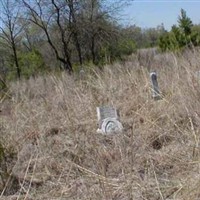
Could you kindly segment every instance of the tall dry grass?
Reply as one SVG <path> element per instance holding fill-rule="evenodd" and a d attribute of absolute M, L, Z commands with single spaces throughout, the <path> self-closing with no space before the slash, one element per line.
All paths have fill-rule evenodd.
<path fill-rule="evenodd" d="M 150 69 L 158 72 L 158 79 L 163 98 L 159 101 L 154 101 L 151 96 L 151 85 L 148 70 L 137 62 L 134 56 L 124 63 L 105 67 L 103 71 L 94 71 L 85 74 L 81 80 L 78 76 L 69 76 L 64 73 L 60 76 L 49 75 L 15 83 L 10 84 L 10 98 L 1 103 L 0 128 L 1 133 L 0 137 L 4 151 L 4 156 L 0 156 L 1 173 L 0 185 L 1 192 L 0 199 L 72 199 L 139 200 L 165 200 L 170 199 L 183 200 L 200 199 L 200 149 L 199 145 L 200 131 L 200 79 L 194 72 L 200 70 L 200 62 L 199 51 L 186 51 L 182 55 L 176 56 L 172 54 L 158 55 L 151 62 Z M 96 133 L 97 126 L 96 107 L 103 105 L 111 105 L 119 109 L 121 121 L 124 127 L 123 134 L 104 136 Z"/>

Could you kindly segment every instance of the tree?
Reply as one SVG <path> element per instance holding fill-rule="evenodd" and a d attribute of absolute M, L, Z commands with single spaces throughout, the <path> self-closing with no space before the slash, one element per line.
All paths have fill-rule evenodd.
<path fill-rule="evenodd" d="M 102 0 L 84 0 L 80 1 L 74 1 L 74 8 L 69 10 L 74 10 L 74 18 L 76 19 L 69 23 L 74 25 L 72 30 L 74 36 L 74 44 L 76 47 L 79 57 L 79 62 L 81 58 L 84 60 L 92 60 L 93 64 L 97 65 L 101 62 L 103 57 L 102 52 L 110 46 L 112 45 L 113 41 L 117 41 L 120 37 L 119 28 L 114 17 L 114 14 L 119 13 L 120 10 L 125 7 L 125 6 L 130 0 L 123 1 L 117 0 L 114 2 Z M 111 52 L 106 52 L 109 53 Z"/>
<path fill-rule="evenodd" d="M 162 51 L 170 50 L 175 51 L 179 50 L 187 46 L 187 47 L 196 46 L 200 44 L 200 40 L 198 32 L 193 29 L 193 24 L 191 20 L 187 15 L 185 10 L 181 9 L 181 13 L 179 17 L 178 18 L 178 26 L 174 25 L 172 27 L 171 31 L 168 33 L 160 37 L 159 45 Z"/>
<path fill-rule="evenodd" d="M 98 42 L 101 42 L 101 37 L 100 39 L 99 35 L 102 35 L 101 26 L 102 26 L 100 22 L 102 21 L 104 17 L 102 12 L 100 10 L 101 6 L 100 5 L 100 1 L 96 0 L 91 0 L 89 1 L 83 1 L 82 4 L 82 10 L 80 14 L 80 18 L 81 20 L 79 24 L 82 23 L 82 33 L 83 31 L 82 39 L 85 44 L 86 44 L 86 48 L 88 48 L 90 52 L 91 53 L 87 52 L 85 53 L 87 57 L 92 57 L 92 60 L 94 64 L 97 64 L 98 50 Z M 90 40 L 87 39 L 90 38 Z"/>
<path fill-rule="evenodd" d="M 192 30 L 193 24 L 191 20 L 187 15 L 185 10 L 181 9 L 181 14 L 178 18 L 178 20 L 179 28 L 185 36 L 189 36 L 191 34 Z"/>
<path fill-rule="evenodd" d="M 25 26 L 23 31 L 21 35 L 22 39 L 21 40 L 22 50 L 25 51 L 34 51 L 36 49 L 42 48 L 41 47 L 45 40 L 46 39 L 42 30 L 37 26 L 29 21 L 27 21 L 21 20 L 20 22 L 22 25 L 22 27 L 25 22 L 26 24 L 26 26 Z"/>
<path fill-rule="evenodd" d="M 79 12 L 79 9 L 80 7 L 78 2 L 74 0 L 66 0 L 67 5 L 69 9 L 69 28 L 71 33 L 72 33 L 77 52 L 78 52 L 78 56 L 80 65 L 82 66 L 83 63 L 82 58 L 82 54 L 80 42 L 79 37 L 79 32 L 77 20 L 77 12 Z"/>
<path fill-rule="evenodd" d="M 97 64 L 101 61 L 102 57 L 102 53 L 111 54 L 111 48 L 113 51 L 113 43 L 117 43 L 121 36 L 120 32 L 122 29 L 118 26 L 117 21 L 117 17 L 116 13 L 120 13 L 120 11 L 126 6 L 129 1 L 121 1 L 117 0 L 113 2 L 109 1 L 101 0 L 83 0 L 81 4 L 82 9 L 79 18 L 79 27 L 81 27 L 82 37 L 82 44 L 86 45 L 84 49 L 89 49 L 89 51 L 82 51 L 85 53 L 86 57 L 92 60 L 93 64 Z"/>
<path fill-rule="evenodd" d="M 33 24 L 41 29 L 45 37 L 45 44 L 48 43 L 55 56 L 56 60 L 63 64 L 64 68 L 70 73 L 73 72 L 73 66 L 78 64 L 82 66 L 84 62 L 92 61 L 94 64 L 98 64 L 102 58 L 102 50 L 107 48 L 112 42 L 120 39 L 119 29 L 118 25 L 114 17 L 116 12 L 123 8 L 125 4 L 130 0 L 121 1 L 117 0 L 114 2 L 106 0 L 51 0 L 47 1 L 29 0 L 22 0 L 23 4 L 26 9 L 28 16 L 29 24 L 24 31 L 26 40 L 25 40 L 24 44 L 28 50 L 33 49 L 30 36 L 30 27 L 34 27 Z"/>
<path fill-rule="evenodd" d="M 28 9 L 29 13 L 29 20 L 43 30 L 44 33 L 46 37 L 47 41 L 56 55 L 56 59 L 60 61 L 64 65 L 64 69 L 68 71 L 69 73 L 73 72 L 69 47 L 69 43 L 71 39 L 72 34 L 68 32 L 65 26 L 65 20 L 67 20 L 72 16 L 69 16 L 69 11 L 66 7 L 66 2 L 60 1 L 52 0 L 48 2 L 44 1 L 39 1 L 35 0 L 30 3 L 26 0 L 22 0 L 24 5 Z M 63 51 L 59 52 L 59 48 L 54 42 L 51 33 L 51 28 L 55 23 L 59 31 L 58 32 L 60 40 L 60 44 Z"/>
<path fill-rule="evenodd" d="M 17 52 L 17 45 L 19 44 L 21 37 L 20 39 L 20 35 L 24 27 L 25 26 L 20 26 L 18 22 L 20 18 L 20 8 L 17 3 L 13 0 L 0 0 L 0 4 L 2 9 L 2 14 L 0 17 L 1 25 L 0 29 L 1 31 L 0 36 L 12 51 L 12 54 L 16 69 L 17 75 L 17 76 L 20 80 L 21 74 L 21 70 L 19 64 Z"/>

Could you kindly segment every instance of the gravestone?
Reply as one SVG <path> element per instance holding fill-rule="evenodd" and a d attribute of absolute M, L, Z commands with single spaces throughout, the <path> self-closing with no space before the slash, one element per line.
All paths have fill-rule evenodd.
<path fill-rule="evenodd" d="M 122 125 L 119 121 L 119 117 L 118 113 L 116 109 L 112 107 L 105 106 L 103 107 L 97 107 L 97 114 L 98 122 L 99 126 L 97 131 L 98 133 L 107 134 L 118 133 L 122 131 L 123 130 L 123 126 Z"/>
<path fill-rule="evenodd" d="M 195 73 L 195 77 L 200 80 L 200 71 L 196 71 Z"/>
<path fill-rule="evenodd" d="M 153 96 L 154 100 L 158 100 L 161 99 L 160 91 L 159 88 L 157 79 L 157 75 L 156 72 L 151 72 L 150 75 L 152 86 L 152 98 Z"/>
<path fill-rule="evenodd" d="M 85 71 L 82 67 L 79 72 L 79 77 L 80 79 L 84 79 L 86 75 Z"/>

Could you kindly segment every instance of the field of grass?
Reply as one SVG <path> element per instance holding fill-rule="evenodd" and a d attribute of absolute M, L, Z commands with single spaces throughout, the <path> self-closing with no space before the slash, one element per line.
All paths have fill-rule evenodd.
<path fill-rule="evenodd" d="M 154 59 L 144 56 L 143 61 L 147 61 L 148 67 L 138 62 L 136 56 L 132 56 L 125 63 L 117 63 L 112 66 L 105 66 L 104 70 L 86 72 L 81 78 L 77 75 L 69 76 L 64 73 L 59 76 L 48 75 L 34 79 L 24 80 L 10 84 L 7 97 L 1 100 L 0 107 L 0 199 L 5 200 L 9 199 L 14 200 L 63 200 L 67 199 L 78 200 L 173 200 L 200 200 L 200 148 L 199 144 L 200 136 L 200 79 L 195 72 L 200 70 L 200 53 L 197 49 L 193 51 L 186 51 L 180 55 L 169 54 L 157 55 Z M 107 136 L 96 133 L 97 127 L 96 106 L 108 105 L 116 107 L 120 113 L 120 120 L 124 127 L 124 132 Z M 162 93 L 162 100 L 156 101 L 152 99 L 151 84 L 149 74 L 151 70 L 156 70 L 160 89 Z"/>

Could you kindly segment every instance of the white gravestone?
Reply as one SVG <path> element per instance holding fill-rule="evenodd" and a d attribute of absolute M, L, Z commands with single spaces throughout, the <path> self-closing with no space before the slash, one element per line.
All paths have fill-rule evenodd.
<path fill-rule="evenodd" d="M 107 134 L 118 133 L 122 131 L 123 130 L 123 126 L 122 125 L 119 121 L 119 116 L 117 110 L 115 108 L 104 106 L 106 107 L 97 107 L 97 115 L 99 127 L 97 130 L 98 133 Z"/>
<path fill-rule="evenodd" d="M 153 94 L 152 92 L 152 97 L 156 100 L 162 99 L 161 98 L 160 92 L 157 79 L 157 75 L 156 72 L 151 72 L 150 75 L 152 86 Z"/>

